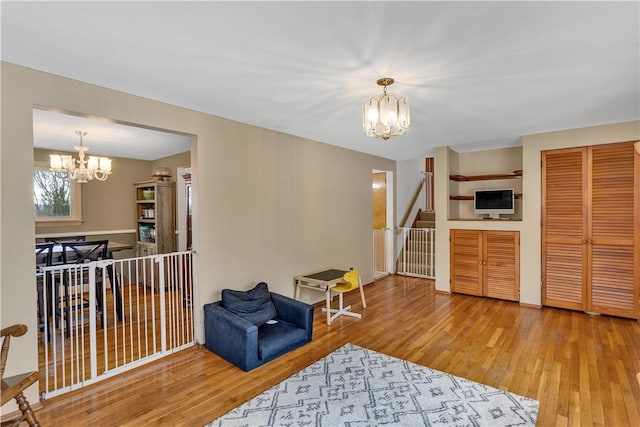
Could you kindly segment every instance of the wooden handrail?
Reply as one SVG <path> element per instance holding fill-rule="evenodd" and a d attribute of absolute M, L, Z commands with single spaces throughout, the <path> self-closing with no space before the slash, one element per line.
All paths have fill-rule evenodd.
<path fill-rule="evenodd" d="M 411 202 L 408 207 L 408 209 L 405 214 L 402 221 L 400 222 L 400 226 L 403 227 L 408 219 L 412 209 L 425 185 L 425 180 L 423 179 L 420 184 L 418 188 L 414 194 Z"/>

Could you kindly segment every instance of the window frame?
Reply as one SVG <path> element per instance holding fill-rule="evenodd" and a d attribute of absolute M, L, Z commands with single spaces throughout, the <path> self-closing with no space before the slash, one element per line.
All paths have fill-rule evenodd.
<path fill-rule="evenodd" d="M 82 216 L 82 209 L 81 184 L 76 181 L 70 179 L 70 216 L 59 217 L 51 216 L 36 216 L 34 207 L 34 216 L 35 222 L 37 227 L 48 226 L 66 226 L 81 225 L 83 221 Z M 35 162 L 33 170 L 51 172 L 48 162 Z M 32 188 L 35 188 L 35 181 L 34 183 Z"/>

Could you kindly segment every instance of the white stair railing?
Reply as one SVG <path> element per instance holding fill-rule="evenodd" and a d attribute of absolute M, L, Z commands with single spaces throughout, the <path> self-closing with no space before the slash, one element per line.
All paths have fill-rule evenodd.
<path fill-rule="evenodd" d="M 43 268 L 46 283 L 43 287 L 42 327 L 39 356 L 42 395 L 46 398 L 70 391 L 109 377 L 190 346 L 194 345 L 193 290 L 191 251 L 119 260 L 110 259 L 83 264 L 70 264 Z"/>

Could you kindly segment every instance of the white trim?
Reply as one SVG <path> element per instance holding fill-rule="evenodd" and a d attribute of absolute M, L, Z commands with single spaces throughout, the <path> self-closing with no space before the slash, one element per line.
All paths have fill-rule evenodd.
<path fill-rule="evenodd" d="M 186 230 L 187 212 L 187 204 L 185 186 L 185 179 L 183 175 L 187 173 L 191 173 L 191 167 L 189 166 L 177 168 L 177 186 L 176 190 L 177 198 L 177 222 L 176 233 L 178 236 L 178 250 L 182 251 L 186 250 L 187 242 Z"/>
<path fill-rule="evenodd" d="M 77 231 L 73 232 L 53 233 L 43 233 L 34 235 L 36 238 L 53 237 L 62 237 L 77 236 L 78 234 L 89 235 L 100 235 L 123 234 L 132 234 L 137 231 L 134 229 L 122 229 L 120 230 L 110 230 L 88 231 Z"/>
<path fill-rule="evenodd" d="M 394 171 L 386 171 L 386 214 L 387 220 L 386 229 L 389 231 L 394 229 L 395 224 L 395 220 L 394 213 L 395 215 L 394 202 L 395 198 L 394 191 L 395 187 L 394 178 Z M 385 237 L 385 272 L 391 274 L 395 271 L 394 248 L 394 240 L 391 233 L 385 232 L 387 234 Z"/>

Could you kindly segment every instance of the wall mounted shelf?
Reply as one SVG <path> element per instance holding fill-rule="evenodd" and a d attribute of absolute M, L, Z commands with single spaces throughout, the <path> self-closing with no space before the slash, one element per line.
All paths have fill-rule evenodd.
<path fill-rule="evenodd" d="M 511 173 L 501 174 L 474 175 L 450 175 L 449 179 L 453 181 L 460 182 L 478 181 L 487 180 L 512 179 L 518 179 L 522 178 L 522 170 L 516 170 Z"/>

